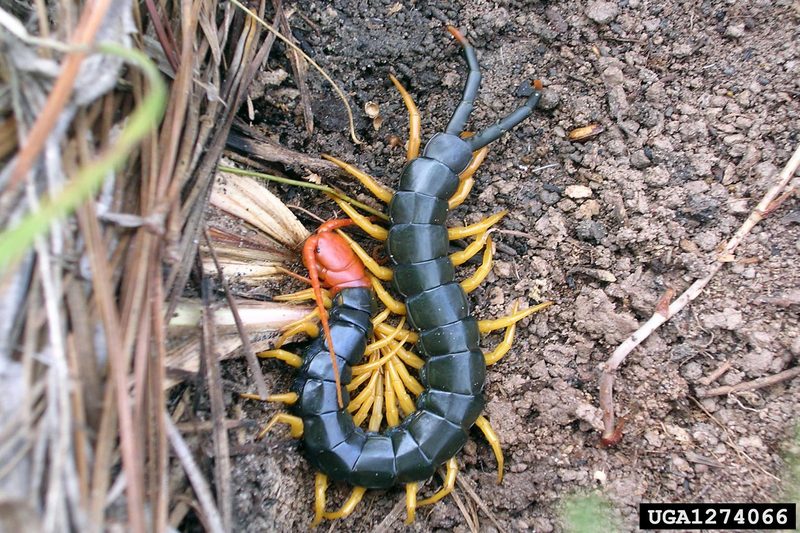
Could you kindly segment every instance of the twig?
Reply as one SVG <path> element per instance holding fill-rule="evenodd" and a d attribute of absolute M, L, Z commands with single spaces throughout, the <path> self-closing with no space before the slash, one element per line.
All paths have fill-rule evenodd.
<path fill-rule="evenodd" d="M 111 271 L 106 258 L 102 251 L 102 237 L 93 204 L 87 201 L 84 208 L 78 212 L 78 222 L 86 239 L 87 253 L 93 273 L 92 279 L 96 301 L 107 344 L 110 373 L 110 378 L 114 384 L 122 461 L 128 482 L 126 494 L 128 507 L 130 528 L 136 532 L 145 531 L 144 516 L 144 498 L 141 450 L 136 449 L 136 437 L 138 433 L 133 420 L 131 402 L 127 387 L 128 379 L 129 358 L 122 345 L 122 330 L 119 313 L 114 302 L 114 290 L 111 283 Z"/>
<path fill-rule="evenodd" d="M 762 467 L 761 464 L 749 456 L 733 439 L 733 435 L 730 429 L 708 411 L 699 400 L 689 395 L 689 399 L 707 416 L 719 427 L 723 430 L 727 438 L 726 443 L 738 454 L 746 459 L 750 463 L 763 473 L 777 482 L 781 482 L 781 479 Z"/>
<path fill-rule="evenodd" d="M 226 141 L 228 148 L 240 151 L 245 154 L 269 162 L 277 162 L 286 165 L 305 167 L 315 172 L 322 172 L 333 173 L 339 169 L 333 164 L 323 159 L 296 151 L 282 145 L 270 139 L 252 127 L 237 120 Z M 254 166 L 250 161 L 248 166 Z"/>
<path fill-rule="evenodd" d="M 742 225 L 719 253 L 706 276 L 697 280 L 673 302 L 668 305 L 663 305 L 667 299 L 662 299 L 653 316 L 616 348 L 609 359 L 600 365 L 599 400 L 603 414 L 604 430 L 602 436 L 602 440 L 611 439 L 615 434 L 616 429 L 615 412 L 613 397 L 613 387 L 616 371 L 630 353 L 653 332 L 664 323 L 680 311 L 690 302 L 698 297 L 704 288 L 725 263 L 733 260 L 733 253 L 744 238 L 752 229 L 769 211 L 773 202 L 786 187 L 800 164 L 800 146 L 798 146 L 789 161 L 781 172 L 777 181 L 765 194 L 759 203 Z"/>
<path fill-rule="evenodd" d="M 708 385 L 714 382 L 727 372 L 732 366 L 731 361 L 726 361 L 722 364 L 709 375 L 698 380 L 702 385 Z"/>
<path fill-rule="evenodd" d="M 203 306 L 202 333 L 201 353 L 205 360 L 206 372 L 206 377 L 211 407 L 211 412 L 214 429 L 213 433 L 215 477 L 217 492 L 217 501 L 222 510 L 223 525 L 226 531 L 231 531 L 232 511 L 231 503 L 232 499 L 230 474 L 231 468 L 229 443 L 227 430 L 224 426 L 225 412 L 219 362 L 216 351 L 216 343 L 215 326 L 209 300 L 209 279 L 202 273 L 202 263 L 200 267 L 202 276 L 201 287 Z M 206 233 L 207 243 L 210 247 L 210 241 Z"/>
<path fill-rule="evenodd" d="M 473 517 L 460 497 L 456 491 L 451 492 L 451 496 L 453 500 L 456 504 L 463 516 L 471 533 L 478 533 L 479 529 L 479 525 Z"/>
<path fill-rule="evenodd" d="M 223 287 L 228 305 L 235 322 L 237 330 L 242 342 L 242 349 L 255 382 L 258 393 L 261 398 L 265 399 L 269 394 L 265 380 L 248 335 L 244 328 L 235 300 L 231 292 L 214 247 L 212 245 L 207 228 L 204 228 L 204 235 L 208 249 L 211 255 Z"/>
<path fill-rule="evenodd" d="M 457 477 L 457 482 L 461 488 L 463 490 L 469 495 L 476 504 L 486 515 L 494 525 L 499 533 L 507 533 L 507 531 L 499 522 L 496 516 L 489 508 L 486 504 L 478 495 L 472 486 L 471 481 L 463 476 Z"/>
<path fill-rule="evenodd" d="M 222 520 L 215 504 L 208 485 L 194 460 L 188 446 L 176 428 L 169 414 L 166 411 L 164 416 L 168 437 L 175 454 L 181 463 L 191 483 L 198 500 L 206 516 L 208 526 L 211 533 L 224 533 L 225 529 L 222 524 Z"/>
<path fill-rule="evenodd" d="M 778 383 L 792 379 L 800 374 L 800 367 L 796 367 L 782 371 L 777 374 L 730 386 L 723 386 L 705 391 L 698 392 L 697 396 L 700 398 L 727 395 L 749 390 L 755 390 L 771 386 Z"/>
<path fill-rule="evenodd" d="M 392 509 L 377 526 L 373 528 L 372 533 L 387 533 L 398 530 L 396 526 L 394 526 L 394 522 L 400 518 L 403 510 L 405 507 L 405 500 L 399 500 Z"/>

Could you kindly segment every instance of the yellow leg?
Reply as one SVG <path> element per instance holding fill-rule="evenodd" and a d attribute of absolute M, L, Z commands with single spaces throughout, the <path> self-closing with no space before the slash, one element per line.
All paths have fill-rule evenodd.
<path fill-rule="evenodd" d="M 293 405 L 299 398 L 298 394 L 293 392 L 289 392 L 287 393 L 275 394 L 267 396 L 265 400 L 260 397 L 259 395 L 251 393 L 241 393 L 238 395 L 242 398 L 260 401 L 279 402 L 288 405 Z"/>
<path fill-rule="evenodd" d="M 449 240 L 461 239 L 473 235 L 481 233 L 487 230 L 505 216 L 509 211 L 503 210 L 476 223 L 465 227 L 460 227 L 448 228 L 448 236 Z"/>
<path fill-rule="evenodd" d="M 398 352 L 398 357 L 407 365 L 418 370 L 424 366 L 424 360 L 412 352 L 408 350 L 401 346 Z"/>
<path fill-rule="evenodd" d="M 388 281 L 392 279 L 392 271 L 390 268 L 379 265 L 366 251 L 344 232 L 337 230 L 337 233 L 343 237 L 371 273 L 381 280 Z"/>
<path fill-rule="evenodd" d="M 282 295 L 277 295 L 272 299 L 276 301 L 288 302 L 297 301 L 314 300 L 315 298 L 313 288 L 309 288 L 298 292 Z M 323 303 L 326 308 L 330 308 L 332 304 L 329 292 L 325 289 L 322 289 Z"/>
<path fill-rule="evenodd" d="M 406 339 L 404 338 L 398 343 L 392 343 L 396 345 L 393 348 L 378 359 L 367 363 L 352 367 L 352 375 L 357 376 L 374 371 L 378 369 L 395 356 L 402 347 L 402 343 Z M 376 345 L 386 339 L 383 339 L 372 344 Z M 382 345 L 381 347 L 374 351 L 380 350 L 384 347 Z"/>
<path fill-rule="evenodd" d="M 510 315 L 496 319 L 478 321 L 479 330 L 481 334 L 485 334 L 495 330 L 505 328 L 521 320 L 530 315 L 548 307 L 554 303 L 549 301 L 524 310 L 515 312 Z"/>
<path fill-rule="evenodd" d="M 376 381 L 370 383 L 369 395 L 366 397 L 366 401 L 364 402 L 353 416 L 353 421 L 356 426 L 360 426 L 366 419 L 372 406 L 373 406 L 377 396 L 376 391 L 379 384 L 382 390 L 383 385 L 380 372 L 375 372 Z"/>
<path fill-rule="evenodd" d="M 381 302 L 393 313 L 397 315 L 406 315 L 406 308 L 404 304 L 393 298 L 376 277 L 370 276 L 373 288 Z"/>
<path fill-rule="evenodd" d="M 374 397 L 374 392 L 379 373 L 376 372 L 371 375 L 369 382 L 363 390 L 354 398 L 353 398 L 348 406 L 348 411 L 352 413 L 359 409 L 365 402 L 371 403 L 371 398 Z"/>
<path fill-rule="evenodd" d="M 263 438 L 270 430 L 274 426 L 278 423 L 284 423 L 290 425 L 290 435 L 294 438 L 298 438 L 302 437 L 304 429 L 302 419 L 296 416 L 290 415 L 286 413 L 277 413 L 258 435 L 256 438 L 259 440 Z"/>
<path fill-rule="evenodd" d="M 258 353 L 257 356 L 261 358 L 273 358 L 278 359 L 295 368 L 299 368 L 303 363 L 302 357 L 286 350 L 278 349 L 270 350 Z"/>
<path fill-rule="evenodd" d="M 415 404 L 408 394 L 404 385 L 394 366 L 390 364 L 386 366 L 389 375 L 396 394 L 397 399 L 404 416 L 408 416 L 415 411 Z"/>
<path fill-rule="evenodd" d="M 419 396 L 424 391 L 424 387 L 413 377 L 409 374 L 407 369 L 401 360 L 396 358 L 390 360 L 390 364 L 394 367 L 404 386 L 416 396 Z"/>
<path fill-rule="evenodd" d="M 378 378 L 376 386 L 374 402 L 372 408 L 372 413 L 370 417 L 367 429 L 372 432 L 377 432 L 380 430 L 380 426 L 383 419 L 384 397 L 384 391 L 383 374 L 378 373 L 379 378 Z"/>
<path fill-rule="evenodd" d="M 513 343 L 514 333 L 515 335 L 516 322 L 507 327 L 502 340 L 495 349 L 490 352 L 484 354 L 485 364 L 488 366 L 492 365 L 498 362 L 501 358 L 505 356 L 510 349 Z M 515 303 L 512 313 L 516 313 L 518 309 L 518 302 Z"/>
<path fill-rule="evenodd" d="M 469 194 L 474 184 L 474 180 L 472 177 L 483 162 L 488 152 L 488 147 L 485 147 L 474 153 L 473 157 L 469 165 L 459 176 L 460 182 L 455 194 L 449 200 L 448 205 L 450 210 L 462 204 Z"/>
<path fill-rule="evenodd" d="M 471 243 L 463 250 L 449 255 L 454 266 L 458 266 L 466 262 L 479 252 L 484 246 L 488 238 L 488 232 L 484 232 L 481 236 Z"/>
<path fill-rule="evenodd" d="M 503 478 L 504 463 L 504 459 L 498 436 L 492 428 L 489 422 L 482 414 L 476 421 L 475 425 L 481 430 L 492 449 L 496 458 L 498 465 L 498 474 L 497 483 L 500 484 Z"/>
<path fill-rule="evenodd" d="M 376 197 L 384 203 L 388 203 L 391 199 L 393 195 L 392 191 L 380 184 L 372 177 L 354 166 L 344 162 L 336 158 L 326 154 L 322 154 L 321 157 L 333 163 L 349 174 L 357 179 Z"/>
<path fill-rule="evenodd" d="M 388 230 L 370 221 L 368 217 L 364 216 L 348 203 L 335 196 L 327 195 L 336 202 L 339 206 L 352 221 L 369 235 L 377 240 L 385 241 L 388 236 Z"/>
<path fill-rule="evenodd" d="M 373 328 L 381 324 L 388 318 L 391 313 L 390 309 L 385 309 L 378 314 L 371 320 Z"/>
<path fill-rule="evenodd" d="M 349 498 L 346 501 L 339 510 L 332 512 L 323 514 L 324 518 L 331 520 L 342 518 L 344 518 L 350 515 L 358 504 L 362 499 L 367 488 L 361 487 L 354 487 Z"/>
<path fill-rule="evenodd" d="M 300 333 L 303 333 L 310 337 L 317 337 L 319 334 L 319 327 L 315 322 L 309 321 L 303 321 L 305 322 L 296 323 L 292 326 L 284 330 L 283 332 L 276 342 L 274 346 L 279 347 L 286 343 L 288 339 Z"/>
<path fill-rule="evenodd" d="M 476 289 L 484 280 L 488 275 L 491 270 L 493 264 L 492 253 L 492 244 L 491 237 L 488 237 L 484 251 L 482 264 L 476 270 L 472 275 L 461 282 L 462 287 L 466 293 L 469 293 Z"/>
<path fill-rule="evenodd" d="M 353 416 L 353 423 L 359 427 L 367 418 L 370 409 L 375 401 L 375 391 L 373 390 L 367 401 L 362 404 L 360 409 Z M 375 375 L 380 377 L 380 374 L 376 372 Z"/>
<path fill-rule="evenodd" d="M 319 311 L 317 307 L 314 310 L 306 315 L 300 319 L 290 323 L 283 327 L 284 331 L 292 328 L 299 324 L 300 324 L 319 318 Z"/>
<path fill-rule="evenodd" d="M 315 517 L 312 523 L 312 527 L 316 527 L 322 520 L 325 514 L 326 498 L 326 493 L 328 485 L 328 479 L 326 475 L 320 472 L 317 472 L 315 478 Z"/>
<path fill-rule="evenodd" d="M 398 333 L 400 335 L 405 336 L 407 335 L 408 337 L 406 342 L 413 344 L 418 341 L 418 333 L 410 331 L 406 329 L 401 329 Z M 378 332 L 383 335 L 390 335 L 394 328 L 388 324 L 383 323 L 376 325 L 374 329 Z"/>
<path fill-rule="evenodd" d="M 369 373 L 365 373 L 358 376 L 354 377 L 352 381 L 346 387 L 347 392 L 352 392 L 356 390 L 365 382 L 370 379 L 372 375 Z"/>
<path fill-rule="evenodd" d="M 266 399 L 266 401 L 271 402 L 278 402 L 283 403 L 287 405 L 292 405 L 297 402 L 299 398 L 297 394 L 293 392 L 284 393 L 269 395 Z M 240 397 L 249 399 L 258 400 L 263 400 L 257 394 L 245 393 L 241 393 Z"/>
<path fill-rule="evenodd" d="M 420 140 L 420 116 L 417 108 L 410 95 L 398 80 L 391 74 L 389 76 L 392 82 L 402 97 L 409 114 L 409 136 L 407 154 L 407 160 L 415 159 L 419 156 Z"/>
<path fill-rule="evenodd" d="M 461 180 L 456 191 L 448 201 L 448 209 L 453 210 L 464 202 L 469 195 L 474 185 L 475 181 L 472 177 Z"/>
<path fill-rule="evenodd" d="M 444 482 L 442 488 L 430 497 L 417 502 L 418 506 L 433 504 L 439 501 L 450 493 L 454 489 L 458 469 L 456 460 L 454 457 L 446 462 L 446 473 Z"/>
<path fill-rule="evenodd" d="M 406 526 L 414 523 L 417 504 L 418 483 L 416 482 L 406 484 L 406 502 L 407 516 L 405 522 Z"/>
<path fill-rule="evenodd" d="M 379 350 L 387 346 L 393 342 L 403 328 L 405 321 L 405 317 L 402 317 L 398 324 L 389 336 L 383 336 L 380 332 L 376 332 L 376 337 L 381 337 L 380 339 L 369 344 L 365 349 L 365 353 L 368 354 L 374 351 Z M 402 338 L 401 344 L 406 341 L 406 337 L 404 335 Z"/>
<path fill-rule="evenodd" d="M 468 179 L 472 177 L 481 165 L 487 156 L 489 149 L 488 145 L 473 153 L 473 156 L 469 164 L 465 170 L 459 175 L 459 179 L 462 180 Z"/>
<path fill-rule="evenodd" d="M 392 381 L 391 373 L 386 372 L 384 376 L 384 381 L 385 389 L 384 393 L 387 424 L 391 427 L 397 426 L 400 422 L 398 411 L 397 400 Z"/>

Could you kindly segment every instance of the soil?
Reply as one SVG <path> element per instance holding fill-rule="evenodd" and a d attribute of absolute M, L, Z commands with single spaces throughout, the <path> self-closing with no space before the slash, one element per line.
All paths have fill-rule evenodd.
<path fill-rule="evenodd" d="M 476 510 L 480 531 L 563 531 L 562 504 L 571 495 L 596 492 L 604 496 L 621 530 L 636 530 L 638 502 L 779 502 L 787 449 L 800 406 L 800 378 L 741 394 L 695 400 L 698 389 L 745 382 L 796 366 L 800 350 L 800 290 L 800 210 L 793 198 L 756 227 L 738 250 L 736 261 L 719 272 L 700 297 L 635 350 L 621 369 L 615 388 L 616 411 L 627 419 L 622 440 L 610 449 L 599 445 L 598 365 L 651 314 L 667 288 L 680 292 L 709 269 L 716 248 L 733 234 L 774 180 L 800 140 L 800 7 L 790 0 L 653 2 L 645 0 L 540 2 L 479 0 L 462 5 L 441 1 L 396 2 L 383 0 L 317 2 L 300 0 L 291 21 L 296 40 L 341 85 L 355 107 L 360 146 L 349 139 L 344 108 L 318 73 L 308 73 L 316 130 L 306 135 L 297 88 L 284 54 L 274 52 L 254 88 L 254 123 L 285 146 L 313 155 L 327 152 L 358 166 L 392 187 L 403 165 L 407 122 L 406 110 L 387 76 L 394 72 L 407 87 L 421 110 L 424 139 L 443 129 L 459 98 L 466 71 L 459 48 L 443 25 L 454 24 L 475 44 L 484 79 L 470 124 L 478 130 L 518 107 L 535 77 L 543 81 L 547 95 L 533 117 L 493 145 L 470 199 L 450 215 L 451 225 L 471 223 L 502 208 L 510 211 L 496 234 L 496 264 L 487 281 L 471 295 L 479 319 L 507 315 L 516 299 L 529 306 L 550 299 L 555 305 L 522 322 L 512 352 L 488 371 L 486 413 L 499 435 L 506 458 L 505 480 L 496 486 L 496 462 L 487 443 L 478 432 L 458 457 L 462 476 L 498 523 Z M 235 517 L 239 532 L 306 530 L 313 514 L 313 473 L 294 441 L 280 431 L 254 445 L 251 431 L 240 433 L 234 461 Z M 402 488 L 389 491 L 369 491 L 351 518 L 322 525 L 335 532 L 403 529 Z M 421 510 L 410 531 L 469 530 L 455 498 Z M 277 408 L 237 399 L 233 391 L 252 389 L 244 362 L 230 361 L 223 367 L 232 391 L 229 401 L 248 418 L 266 422 Z M 270 361 L 263 366 L 273 390 L 287 389 L 292 373 L 284 366 Z M 378 205 L 348 178 L 333 174 L 323 177 L 363 200 Z M 601 134 L 579 142 L 568 139 L 570 130 L 595 124 L 603 128 Z M 334 206 L 318 196 L 304 207 L 325 218 L 335 215 Z M 366 102 L 377 102 L 383 122 L 377 131 L 363 110 Z M 715 382 L 705 385 L 703 379 L 726 362 L 732 367 Z M 346 495 L 346 487 L 334 487 L 328 496 L 330 510 Z M 468 510 L 477 505 L 460 487 L 455 492 Z M 287 175 L 305 176 L 303 168 L 286 168 Z M 490 348 L 499 341 L 496 334 L 484 342 Z"/>

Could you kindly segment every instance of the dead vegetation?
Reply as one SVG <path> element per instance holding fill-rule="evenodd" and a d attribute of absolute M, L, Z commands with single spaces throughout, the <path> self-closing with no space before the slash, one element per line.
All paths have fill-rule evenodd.
<path fill-rule="evenodd" d="M 232 268 L 222 231 L 206 228 L 217 164 L 250 82 L 271 52 L 276 37 L 230 3 L 101 1 L 85 4 L 67 0 L 41 1 L 0 11 L 1 72 L 0 219 L 7 230 L 0 235 L 0 339 L 0 501 L 0 530 L 24 523 L 27 530 L 101 531 L 117 523 L 132 531 L 162 531 L 179 525 L 191 508 L 210 531 L 230 530 L 231 518 L 228 452 L 217 355 L 237 352 L 243 339 L 259 394 L 268 392 L 247 336 L 237 334 L 249 325 L 267 331 L 292 320 L 304 312 L 273 304 L 241 306 L 228 299 L 231 335 L 225 335 L 224 311 L 210 309 L 208 269 Z M 177 421 L 191 419 L 191 409 L 183 395 L 167 409 L 168 387 L 184 379 L 207 379 L 214 413 L 215 496 L 193 454 L 191 439 L 176 429 Z M 292 256 L 289 241 L 303 240 L 303 227 L 287 239 L 261 238 L 261 260 L 286 263 Z M 169 340 L 168 322 L 176 315 L 203 331 L 200 342 Z M 200 304 L 182 301 L 193 272 L 200 275 Z M 267 9 L 279 23 L 288 24 L 280 3 L 256 6 L 261 16 Z M 208 261 L 198 261 L 198 244 L 204 242 Z M 275 272 L 267 267 L 256 275 L 269 276 Z M 276 213 L 269 204 L 262 211 Z"/>

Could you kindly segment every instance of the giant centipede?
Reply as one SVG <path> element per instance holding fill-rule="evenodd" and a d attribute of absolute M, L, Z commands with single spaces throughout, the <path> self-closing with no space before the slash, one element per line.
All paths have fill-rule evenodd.
<path fill-rule="evenodd" d="M 293 437 L 302 437 L 306 457 L 318 472 L 316 480 L 317 502 L 315 524 L 323 518 L 338 518 L 349 514 L 367 489 L 384 489 L 405 483 L 408 521 L 413 520 L 417 505 L 437 501 L 446 491 L 417 503 L 418 483 L 431 478 L 439 466 L 447 464 L 446 484 L 452 485 L 456 469 L 454 458 L 467 441 L 470 428 L 477 423 L 487 436 L 491 430 L 481 415 L 485 405 L 484 387 L 487 359 L 480 348 L 479 322 L 472 316 L 464 286 L 455 280 L 455 269 L 448 250 L 452 236 L 445 224 L 454 197 L 464 198 L 465 174 L 471 174 L 485 155 L 485 147 L 530 116 L 541 98 L 541 82 L 535 81 L 533 93 L 522 106 L 497 123 L 470 137 L 463 133 L 478 93 L 481 77 L 476 53 L 471 45 L 454 27 L 447 28 L 463 48 L 469 71 L 461 99 L 444 132 L 433 135 L 419 156 L 418 114 L 407 92 L 393 76 L 392 80 L 402 94 L 412 118 L 407 163 L 402 171 L 397 191 L 393 194 L 362 172 L 334 158 L 328 158 L 360 180 L 382 200 L 388 201 L 389 229 L 381 228 L 341 204 L 355 222 L 384 241 L 391 264 L 390 276 L 394 290 L 404 298 L 406 318 L 417 334 L 416 351 L 425 359 L 419 376 L 424 389 L 417 397 L 415 409 L 398 424 L 381 432 L 361 429 L 348 411 L 349 394 L 345 388 L 352 379 L 351 368 L 360 362 L 372 330 L 371 316 L 375 307 L 372 284 L 362 264 L 343 238 L 334 232 L 352 221 L 328 221 L 305 245 L 303 258 L 313 284 L 324 332 L 303 351 L 291 399 L 293 415 L 279 414 L 271 421 L 291 424 Z M 350 498 L 337 513 L 324 512 L 328 478 L 355 486 Z M 322 286 L 329 288 L 333 301 L 328 313 L 320 304 Z"/>

